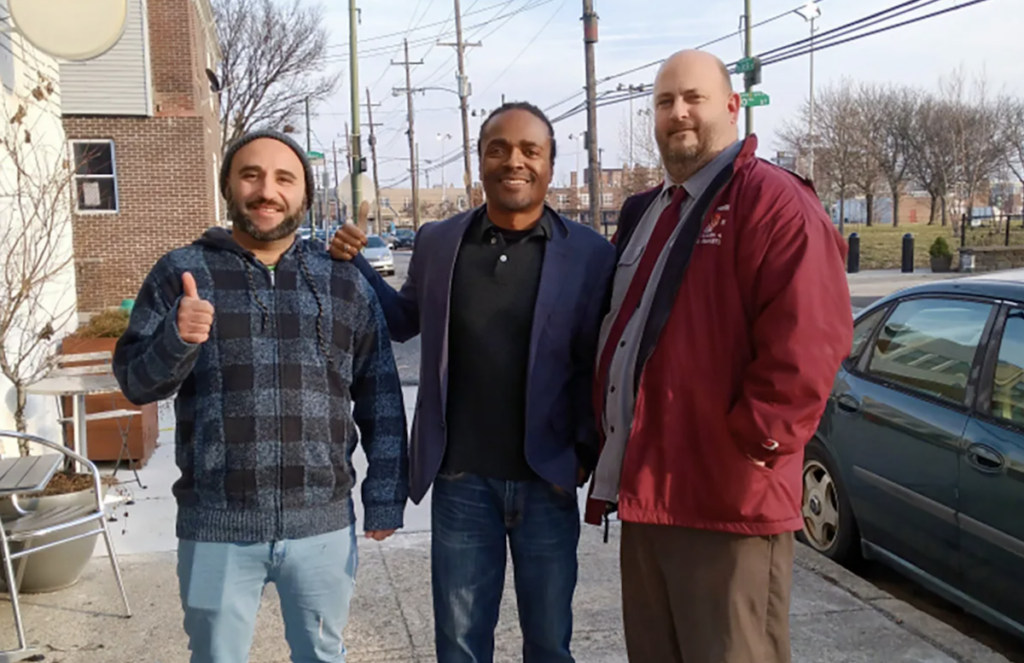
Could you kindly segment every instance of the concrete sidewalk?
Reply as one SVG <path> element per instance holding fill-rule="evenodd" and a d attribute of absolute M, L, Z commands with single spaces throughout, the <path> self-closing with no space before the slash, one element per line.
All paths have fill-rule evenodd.
<path fill-rule="evenodd" d="M 173 552 L 124 556 L 123 569 L 135 615 L 131 620 L 117 616 L 120 605 L 109 564 L 96 557 L 78 584 L 59 593 L 25 597 L 24 614 L 29 639 L 40 646 L 51 663 L 185 663 L 188 659 L 187 642 L 182 630 Z M 950 663 L 954 662 L 993 663 L 1006 660 L 800 546 L 795 570 L 792 615 L 794 663 Z M 361 541 L 357 589 L 346 634 L 350 663 L 377 662 L 409 663 L 434 661 L 429 566 L 429 534 L 400 534 L 384 544 Z M 619 603 L 618 527 L 613 525 L 611 541 L 605 546 L 598 528 L 586 527 L 581 542 L 574 650 L 578 663 L 625 663 Z M 251 663 L 287 663 L 288 656 L 275 593 L 271 586 L 265 595 L 250 659 Z M 519 662 L 521 642 L 509 577 L 497 637 L 497 661 Z M 0 615 L 3 646 L 13 645 L 13 625 L 9 610 Z"/>

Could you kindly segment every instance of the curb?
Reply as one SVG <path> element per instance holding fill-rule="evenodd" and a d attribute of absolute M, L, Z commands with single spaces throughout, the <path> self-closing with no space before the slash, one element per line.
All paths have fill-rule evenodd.
<path fill-rule="evenodd" d="M 889 594 L 845 568 L 823 556 L 804 544 L 797 543 L 795 559 L 796 565 L 847 592 L 854 598 L 909 633 L 919 638 L 960 663 L 1009 663 L 1005 657 L 940 620 Z"/>

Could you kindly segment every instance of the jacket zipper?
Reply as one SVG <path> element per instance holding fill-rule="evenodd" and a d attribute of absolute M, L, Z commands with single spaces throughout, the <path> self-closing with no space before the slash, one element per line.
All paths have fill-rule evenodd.
<path fill-rule="evenodd" d="M 280 396 L 283 383 L 283 379 L 281 375 L 280 336 L 277 321 L 277 315 L 278 307 L 276 287 L 276 270 L 263 266 L 269 277 L 271 289 L 272 304 L 269 317 L 274 340 L 275 365 L 278 369 L 275 375 L 275 391 L 278 395 L 278 421 L 279 425 L 278 442 L 278 490 L 275 504 L 277 515 L 275 526 L 275 539 L 280 540 L 284 539 L 283 514 L 283 450 L 284 446 L 283 437 L 283 402 Z"/>

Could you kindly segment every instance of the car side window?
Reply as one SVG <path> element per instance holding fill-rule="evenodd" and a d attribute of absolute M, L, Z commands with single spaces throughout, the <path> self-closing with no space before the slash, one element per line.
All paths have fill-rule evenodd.
<path fill-rule="evenodd" d="M 857 363 L 863 352 L 868 341 L 879 323 L 887 312 L 885 307 L 862 318 L 855 323 L 853 330 L 853 337 L 852 346 L 848 361 L 852 365 Z"/>
<path fill-rule="evenodd" d="M 923 394 L 957 403 L 964 403 L 971 369 L 983 333 L 992 310 L 992 305 L 977 302 L 935 298 L 909 300 L 899 304 L 880 330 L 873 350 L 868 372 L 873 375 L 909 388 Z"/>
<path fill-rule="evenodd" d="M 1010 312 L 1006 322 L 1001 342 L 995 373 L 991 412 L 994 417 L 1019 425 L 1024 425 L 1024 309 L 1015 309 Z"/>

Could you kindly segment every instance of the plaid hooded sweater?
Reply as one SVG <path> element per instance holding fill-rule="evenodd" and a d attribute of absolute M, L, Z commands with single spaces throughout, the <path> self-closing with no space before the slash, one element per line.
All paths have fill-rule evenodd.
<path fill-rule="evenodd" d="M 126 398 L 138 405 L 176 396 L 176 463 L 182 474 L 172 489 L 178 503 L 177 536 L 185 540 L 244 543 L 303 538 L 345 528 L 355 521 L 351 493 L 356 480 L 350 457 L 360 436 L 369 463 L 362 489 L 366 531 L 401 528 L 408 489 L 408 457 L 403 396 L 383 312 L 371 288 L 352 264 L 331 260 L 327 252 L 310 242 L 296 240 L 272 272 L 234 241 L 227 230 L 214 227 L 190 246 L 172 251 L 159 260 L 142 285 L 127 330 L 116 345 L 114 372 Z M 200 297 L 214 305 L 214 320 L 209 340 L 201 345 L 186 343 L 179 335 L 176 320 L 186 270 L 194 276 Z"/>

